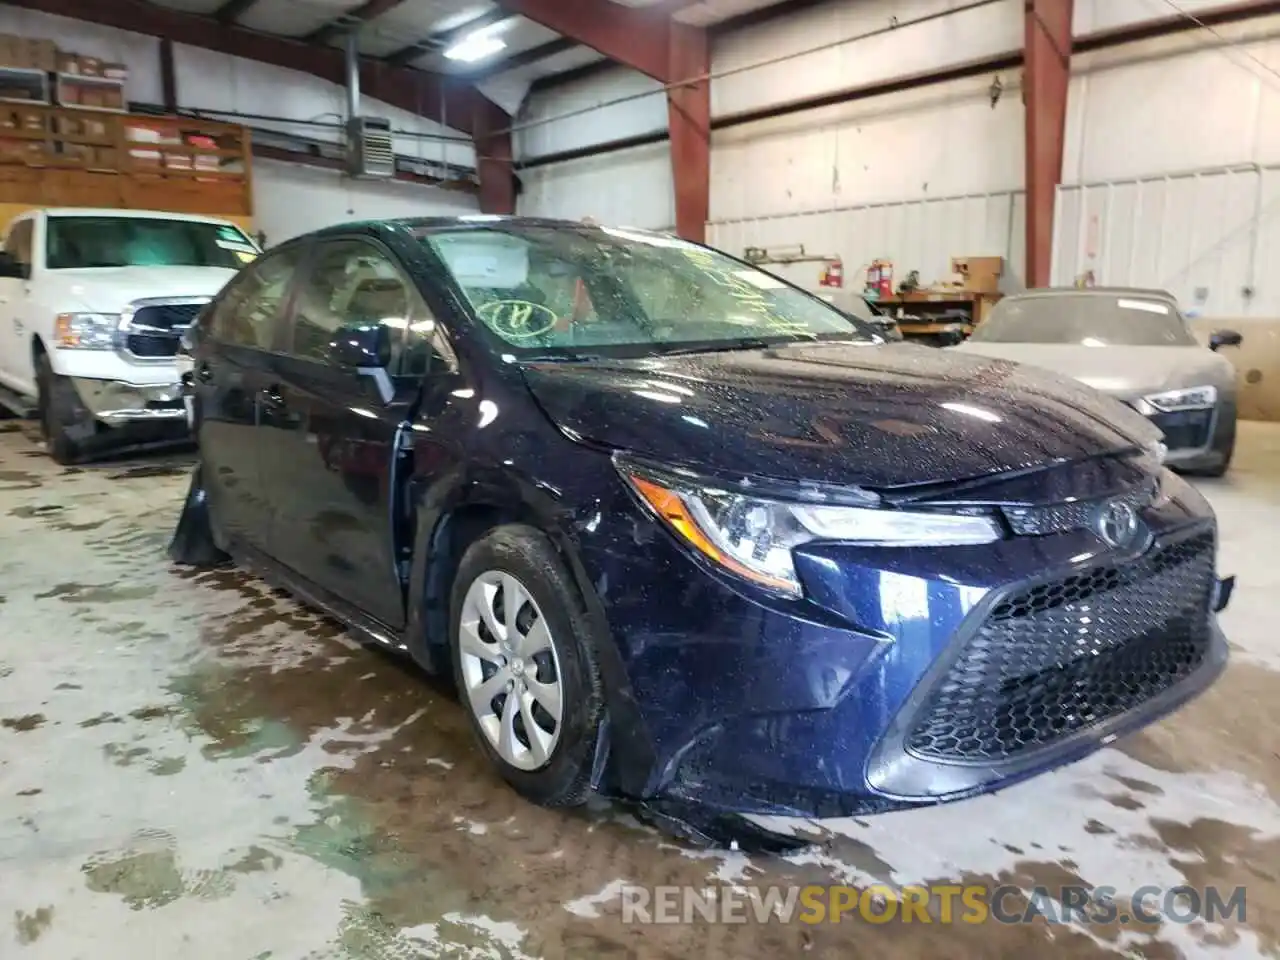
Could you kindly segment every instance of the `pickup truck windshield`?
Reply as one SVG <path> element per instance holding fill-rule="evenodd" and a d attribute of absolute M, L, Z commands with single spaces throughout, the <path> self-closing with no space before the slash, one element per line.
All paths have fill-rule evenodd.
<path fill-rule="evenodd" d="M 216 267 L 237 270 L 257 255 L 257 246 L 232 225 L 178 219 L 96 216 L 50 216 L 47 228 L 47 268 L 52 269 L 102 268 L 136 266 L 171 266 Z"/>
<path fill-rule="evenodd" d="M 878 341 L 872 328 L 778 278 L 715 251 L 665 235 L 584 225 L 502 225 L 423 231 L 419 238 L 439 256 L 469 301 L 479 322 L 501 341 L 500 349 L 515 354 L 554 358 L 584 353 L 615 355 L 660 355 L 664 352 L 731 349 L 820 340 Z"/>

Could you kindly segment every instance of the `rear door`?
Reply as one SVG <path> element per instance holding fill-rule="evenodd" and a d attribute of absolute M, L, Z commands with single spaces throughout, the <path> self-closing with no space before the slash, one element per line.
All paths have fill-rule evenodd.
<path fill-rule="evenodd" d="M 274 496 L 282 509 L 273 535 L 273 553 L 307 579 L 389 627 L 401 628 L 405 621 L 405 603 L 392 520 L 397 440 L 417 396 L 421 376 L 400 376 L 410 327 L 434 326 L 424 303 L 389 251 L 366 238 L 337 238 L 318 242 L 295 300 L 290 337 L 280 364 L 275 416 L 285 428 L 269 452 Z M 341 326 L 351 323 L 381 323 L 389 328 L 394 349 L 389 367 L 375 371 L 359 371 L 335 365 L 328 358 L 328 346 Z"/>
<path fill-rule="evenodd" d="M 215 523 L 231 538 L 254 549 L 268 551 L 273 504 L 264 483 L 264 450 L 269 447 L 276 428 L 265 400 L 278 377 L 274 371 L 277 359 L 273 349 L 278 339 L 296 274 L 306 250 L 303 243 L 280 248 L 249 266 L 229 282 L 207 313 L 194 352 L 192 376 L 197 441 L 200 447 L 204 481 Z"/>

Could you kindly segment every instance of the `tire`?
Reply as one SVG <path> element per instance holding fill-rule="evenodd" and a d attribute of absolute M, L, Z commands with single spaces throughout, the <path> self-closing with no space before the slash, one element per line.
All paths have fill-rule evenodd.
<path fill-rule="evenodd" d="M 476 737 L 503 779 L 526 799 L 545 807 L 566 807 L 584 804 L 590 792 L 590 779 L 603 716 L 603 693 L 591 624 L 574 581 L 547 537 L 529 526 L 509 525 L 496 528 L 469 546 L 460 562 L 451 593 L 450 637 L 455 683 Z M 487 603 L 501 635 L 508 629 L 506 604 L 511 591 L 522 594 L 514 623 L 522 645 L 502 656 L 502 637 L 489 629 L 479 605 Z M 545 706 L 553 677 L 559 691 L 559 718 Z M 481 683 L 490 685 L 477 697 L 473 691 Z M 530 721 L 539 729 L 532 737 L 527 725 Z M 509 728 L 505 722 L 508 704 L 512 709 Z M 540 755 L 533 736 L 546 751 Z M 529 697 L 511 700 L 523 691 Z M 510 731 L 504 745 L 504 728 Z"/>
<path fill-rule="evenodd" d="M 69 436 L 65 410 L 67 391 L 75 389 L 66 379 L 54 373 L 47 354 L 41 353 L 36 360 L 38 392 L 38 407 L 41 429 L 48 451 L 53 460 L 62 465 L 70 466 L 78 462 L 82 455 L 77 445 Z"/>

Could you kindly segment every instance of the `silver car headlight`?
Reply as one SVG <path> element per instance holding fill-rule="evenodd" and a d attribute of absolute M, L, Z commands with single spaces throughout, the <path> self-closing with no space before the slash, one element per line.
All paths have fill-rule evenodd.
<path fill-rule="evenodd" d="M 799 493 L 794 500 L 759 494 L 743 487 L 723 486 L 703 478 L 636 465 L 615 457 L 616 466 L 643 503 L 686 543 L 714 564 L 766 588 L 795 597 L 803 593 L 795 572 L 792 550 L 813 541 L 833 541 L 859 545 L 896 546 L 949 546 L 988 543 L 1003 538 L 995 518 L 988 515 L 900 510 L 881 506 L 878 496 L 864 492 L 845 493 L 842 503 L 805 502 Z"/>
<path fill-rule="evenodd" d="M 1209 408 L 1213 407 L 1217 401 L 1217 387 L 1210 385 L 1171 390 L 1142 397 L 1139 403 L 1139 411 L 1147 415 Z"/>
<path fill-rule="evenodd" d="M 120 320 L 119 314 L 84 313 L 64 313 L 57 315 L 55 323 L 55 343 L 58 348 L 66 349 L 105 350 L 114 349 L 116 345 L 116 335 Z"/>

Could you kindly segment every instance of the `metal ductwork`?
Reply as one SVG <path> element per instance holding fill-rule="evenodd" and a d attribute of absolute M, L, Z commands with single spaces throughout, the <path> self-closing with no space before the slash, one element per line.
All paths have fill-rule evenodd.
<path fill-rule="evenodd" d="M 353 28 L 345 35 L 346 123 L 346 170 L 352 177 L 373 178 L 389 178 L 394 176 L 396 169 L 391 123 L 388 119 L 360 116 L 359 29 Z"/>

